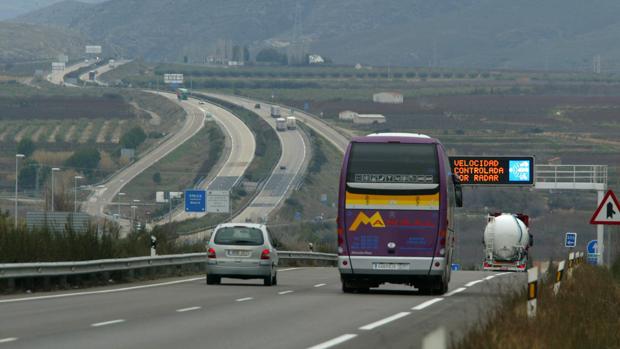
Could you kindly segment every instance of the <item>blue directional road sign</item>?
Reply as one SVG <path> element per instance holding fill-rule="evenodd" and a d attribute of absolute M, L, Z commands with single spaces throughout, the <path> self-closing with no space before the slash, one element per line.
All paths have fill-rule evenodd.
<path fill-rule="evenodd" d="M 566 233 L 565 242 L 565 247 L 576 247 L 577 235 L 577 233 L 572 232 L 568 232 Z"/>
<path fill-rule="evenodd" d="M 590 240 L 587 245 L 587 259 L 588 263 L 596 265 L 597 264 L 598 256 L 598 241 L 596 240 Z"/>
<path fill-rule="evenodd" d="M 185 212 L 206 212 L 206 192 L 203 190 L 185 190 Z"/>
<path fill-rule="evenodd" d="M 592 240 L 588 242 L 587 247 L 587 252 L 590 253 L 598 253 L 598 244 L 597 240 Z"/>
<path fill-rule="evenodd" d="M 452 263 L 451 266 L 451 270 L 453 271 L 457 271 L 461 270 L 461 265 L 457 263 Z"/>

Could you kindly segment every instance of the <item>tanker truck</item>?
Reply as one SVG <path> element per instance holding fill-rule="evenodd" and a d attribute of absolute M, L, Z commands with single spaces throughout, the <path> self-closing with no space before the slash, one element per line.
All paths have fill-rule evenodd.
<path fill-rule="evenodd" d="M 529 249 L 533 244 L 533 237 L 529 232 L 529 216 L 524 214 L 496 213 L 492 213 L 487 216 L 487 224 L 485 228 L 483 241 L 484 247 L 485 259 L 483 263 L 483 269 L 495 271 L 527 271 Z"/>

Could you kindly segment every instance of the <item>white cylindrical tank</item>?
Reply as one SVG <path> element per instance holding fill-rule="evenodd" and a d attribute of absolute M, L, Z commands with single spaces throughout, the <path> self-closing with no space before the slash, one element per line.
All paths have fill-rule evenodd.
<path fill-rule="evenodd" d="M 514 215 L 506 213 L 504 213 L 496 217 L 489 216 L 487 225 L 484 232 L 484 244 L 487 249 L 492 249 L 493 253 L 494 259 L 499 260 L 514 260 L 520 257 L 520 252 L 526 249 L 529 243 L 529 230 L 525 223 Z"/>

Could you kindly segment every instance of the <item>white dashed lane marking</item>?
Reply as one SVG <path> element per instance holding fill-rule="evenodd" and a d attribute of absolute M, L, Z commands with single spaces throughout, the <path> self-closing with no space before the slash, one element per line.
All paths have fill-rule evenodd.
<path fill-rule="evenodd" d="M 412 313 L 408 312 L 401 312 L 396 314 L 378 321 L 369 324 L 361 327 L 358 329 L 363 330 L 371 330 L 386 324 L 404 317 L 409 315 Z"/>
<path fill-rule="evenodd" d="M 326 349 L 343 343 L 357 336 L 356 334 L 345 334 L 330 340 L 317 345 L 313 346 L 307 349 Z"/>
<path fill-rule="evenodd" d="M 464 287 L 460 287 L 462 288 L 458 288 L 444 295 L 445 297 L 449 297 L 455 294 L 465 291 L 467 289 Z"/>
<path fill-rule="evenodd" d="M 96 323 L 91 324 L 91 327 L 99 327 L 111 325 L 125 322 L 125 320 L 123 319 L 118 319 L 114 320 L 108 321 Z"/>
<path fill-rule="evenodd" d="M 421 310 L 434 304 L 443 300 L 445 298 L 435 298 L 428 301 L 422 303 L 416 306 L 411 308 L 413 310 Z"/>
<path fill-rule="evenodd" d="M 186 308 L 178 309 L 175 311 L 180 313 L 185 312 L 192 311 L 201 309 L 201 307 L 199 306 L 193 306 L 195 307 L 190 307 Z"/>

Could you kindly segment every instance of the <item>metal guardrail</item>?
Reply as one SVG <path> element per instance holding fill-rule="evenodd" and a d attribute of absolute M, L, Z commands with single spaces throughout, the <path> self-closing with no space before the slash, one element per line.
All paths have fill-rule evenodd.
<path fill-rule="evenodd" d="M 140 257 L 68 262 L 19 263 L 12 263 L 0 264 L 0 279 L 7 279 L 33 277 L 44 277 L 63 276 L 87 274 L 117 271 L 124 271 L 154 267 L 165 267 L 206 262 L 206 253 L 193 253 L 189 254 L 165 255 L 150 257 Z M 279 258 L 284 260 L 317 261 L 337 261 L 337 255 L 335 254 L 299 251 L 278 251 Z"/>
<path fill-rule="evenodd" d="M 608 179 L 608 165 L 535 165 L 535 178 L 537 182 L 549 182 L 556 183 L 560 182 L 567 183 L 589 183 L 606 184 Z"/>

